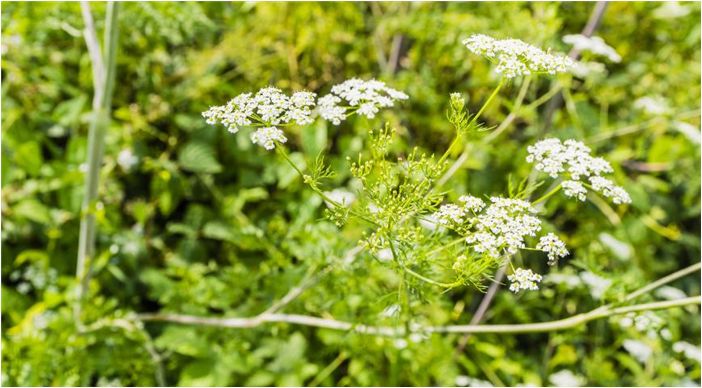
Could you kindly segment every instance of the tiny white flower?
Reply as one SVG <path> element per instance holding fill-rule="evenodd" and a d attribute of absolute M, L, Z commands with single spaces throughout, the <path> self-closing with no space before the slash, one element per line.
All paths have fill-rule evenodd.
<path fill-rule="evenodd" d="M 435 216 L 439 223 L 443 225 L 460 224 L 464 222 L 465 209 L 454 204 L 446 204 L 441 206 Z"/>
<path fill-rule="evenodd" d="M 313 110 L 316 94 L 304 91 L 297 92 L 290 96 L 285 95 L 281 90 L 273 87 L 267 87 L 259 90 L 256 94 L 244 93 L 238 95 L 222 106 L 213 106 L 201 114 L 209 125 L 221 124 L 225 126 L 229 132 L 236 133 L 243 127 L 254 125 L 262 125 L 251 137 L 253 143 L 258 144 L 269 150 L 275 148 L 275 141 L 283 143 L 288 140 L 278 127 L 291 124 L 304 125 L 310 124 L 313 120 Z"/>
<path fill-rule="evenodd" d="M 335 125 L 339 125 L 346 117 L 346 109 L 337 105 L 341 102 L 341 98 L 331 94 L 320 98 L 318 101 L 318 108 L 320 116 L 329 121 L 330 121 Z"/>
<path fill-rule="evenodd" d="M 508 276 L 508 280 L 511 282 L 509 289 L 513 292 L 517 293 L 521 290 L 538 290 L 538 282 L 542 281 L 542 276 L 538 274 L 534 273 L 529 269 L 517 268 L 514 273 Z"/>
<path fill-rule="evenodd" d="M 580 201 L 585 201 L 586 199 L 587 191 L 581 182 L 577 181 L 568 180 L 561 183 L 565 195 L 569 197 L 573 197 Z"/>
<path fill-rule="evenodd" d="M 605 178 L 598 176 L 589 177 L 592 188 L 600 193 L 607 198 L 611 198 L 613 203 L 618 204 L 631 203 L 631 199 L 628 193 L 622 188 L 616 185 L 611 181 Z"/>
<path fill-rule="evenodd" d="M 539 242 L 535 248 L 541 250 L 548 254 L 548 265 L 554 265 L 557 263 L 558 259 L 567 256 L 569 253 L 564 243 L 553 233 L 550 233 L 546 235 L 541 237 Z"/>
<path fill-rule="evenodd" d="M 464 203 L 464 209 L 471 212 L 475 213 L 479 212 L 486 206 L 484 201 L 481 199 L 473 196 L 467 195 L 459 197 L 459 201 Z"/>
<path fill-rule="evenodd" d="M 284 134 L 281 130 L 275 127 L 262 127 L 257 130 L 251 134 L 251 139 L 252 143 L 257 144 L 263 147 L 267 150 L 271 150 L 275 148 L 276 142 L 283 143 L 287 142 L 287 139 Z"/>

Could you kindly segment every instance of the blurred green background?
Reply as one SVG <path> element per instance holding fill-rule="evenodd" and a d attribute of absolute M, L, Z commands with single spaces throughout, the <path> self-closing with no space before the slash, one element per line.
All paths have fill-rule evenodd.
<path fill-rule="evenodd" d="M 563 332 L 522 335 L 473 334 L 459 350 L 460 334 L 392 339 L 282 324 L 239 330 L 156 323 L 114 326 L 135 312 L 163 311 L 206 316 L 252 316 L 264 310 L 314 267 L 332 262 L 355 245 L 353 226 L 340 230 L 322 217 L 324 206 L 281 159 L 251 144 L 245 132 L 237 135 L 206 125 L 199 113 L 238 94 L 272 84 L 287 91 L 305 89 L 322 93 L 349 77 L 378 78 L 411 97 L 372 121 L 356 118 L 337 127 L 319 123 L 293 131 L 288 144 L 300 163 L 325 149 L 338 174 L 328 189 L 348 185 L 346 158 L 360 152 L 367 130 L 389 122 L 398 129 L 397 153 L 414 147 L 442 154 L 454 135 L 445 118 L 449 92 L 461 92 L 475 111 L 498 82 L 487 61 L 469 54 L 460 41 L 473 33 L 516 38 L 561 52 L 570 50 L 561 37 L 581 32 L 595 3 L 126 3 L 121 5 L 117 79 L 101 177 L 97 258 L 85 316 L 95 329 L 78 334 L 72 314 L 78 233 L 92 92 L 91 65 L 82 34 L 84 26 L 78 3 L 2 3 L 2 367 L 2 385 L 508 385 L 700 385 L 700 319 L 697 307 L 644 314 L 638 329 L 616 316 Z M 584 59 L 605 65 L 585 77 L 534 78 L 514 122 L 490 144 L 474 138 L 465 167 L 445 186 L 448 192 L 483 194 L 505 193 L 509 175 L 527 177 L 526 146 L 546 136 L 581 139 L 615 166 L 615 180 L 632 194 L 633 205 L 616 209 L 604 202 L 575 203 L 559 197 L 548 203 L 544 216 L 563 237 L 572 254 L 546 276 L 541 291 L 515 296 L 502 288 L 488 312 L 485 323 L 545 322 L 589 310 L 700 259 L 700 3 L 615 3 L 609 4 L 597 33 L 623 57 L 619 64 L 584 52 Z M 394 322 L 383 313 L 396 299 L 397 278 L 380 263 L 363 253 L 351 263 L 341 264 L 293 303 L 285 311 L 381 325 Z M 468 323 L 483 294 L 469 288 L 418 294 L 413 302 L 423 321 L 435 324 Z M 522 81 L 516 80 L 503 89 L 483 117 L 488 126 L 498 125 L 510 112 Z M 657 300 L 701 292 L 697 273 L 642 300 Z M 547 105 L 527 107 L 559 83 L 565 87 L 564 102 L 545 123 Z M 98 33 L 104 27 L 105 4 L 93 3 Z"/>

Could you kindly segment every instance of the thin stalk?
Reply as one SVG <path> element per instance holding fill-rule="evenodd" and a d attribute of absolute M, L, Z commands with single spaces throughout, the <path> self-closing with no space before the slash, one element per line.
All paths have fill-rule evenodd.
<path fill-rule="evenodd" d="M 505 83 L 504 78 L 501 78 L 500 81 L 496 87 L 480 109 L 471 119 L 467 127 L 469 128 L 476 123 L 478 119 L 486 109 L 490 103 L 494 98 Z"/>
<path fill-rule="evenodd" d="M 441 333 L 508 333 L 512 334 L 523 333 L 547 332 L 563 330 L 573 328 L 591 321 L 615 315 L 620 315 L 632 312 L 658 310 L 697 304 L 701 304 L 700 296 L 696 296 L 670 301 L 648 303 L 604 310 L 594 310 L 590 312 L 576 315 L 571 317 L 559 320 L 539 323 L 521 324 L 493 325 L 453 325 L 428 328 L 428 332 Z"/>
<path fill-rule="evenodd" d="M 490 103 L 494 98 L 505 83 L 504 78 L 501 78 L 499 83 L 479 110 L 471 119 L 465 128 L 470 128 L 474 125 Z M 450 167 L 444 175 L 437 181 L 437 185 L 434 187 L 440 187 L 454 174 L 467 157 L 467 150 L 464 146 L 464 150 L 459 157 Z M 463 135 L 458 132 L 456 137 L 439 161 L 439 164 L 443 163 L 448 156 L 450 151 Z"/>
<path fill-rule="evenodd" d="M 554 96 L 561 91 L 562 87 L 561 83 L 557 83 L 557 85 L 553 87 L 547 92 L 529 104 L 525 106 L 525 109 L 532 110 L 542 105 L 550 100 Z"/>
<path fill-rule="evenodd" d="M 405 329 L 385 326 L 372 326 L 312 316 L 292 314 L 271 314 L 249 318 L 218 318 L 175 314 L 148 313 L 137 315 L 141 321 L 155 321 L 228 328 L 252 328 L 268 323 L 286 323 L 344 331 L 351 331 L 362 334 L 384 336 L 394 336 L 405 335 Z M 513 334 L 557 331 L 576 327 L 587 322 L 616 315 L 620 315 L 632 312 L 658 310 L 702 304 L 702 300 L 699 295 L 670 301 L 656 302 L 620 307 L 604 310 L 598 309 L 559 320 L 538 323 L 494 325 L 461 325 L 431 326 L 418 329 L 421 331 L 431 333 L 504 333 Z"/>
<path fill-rule="evenodd" d="M 426 257 L 430 257 L 437 253 L 438 253 L 448 248 L 464 242 L 465 242 L 465 237 L 461 237 L 454 240 L 449 243 L 443 245 L 427 253 Z"/>
<path fill-rule="evenodd" d="M 547 199 L 558 192 L 561 188 L 563 186 L 559 183 L 556 187 L 541 197 L 532 202 L 533 205 L 537 204 Z"/>
<path fill-rule="evenodd" d="M 91 273 L 92 264 L 95 254 L 96 224 L 95 213 L 97 205 L 100 169 L 102 164 L 105 132 L 110 122 L 111 97 L 114 86 L 118 29 L 117 17 L 118 13 L 118 4 L 110 2 L 107 7 L 105 38 L 104 42 L 105 52 L 104 60 L 98 58 L 102 59 L 88 3 L 82 4 L 86 27 L 85 36 L 93 67 L 94 85 L 93 112 L 88 135 L 87 170 L 83 197 L 77 261 L 76 276 L 79 282 L 78 296 L 74 311 L 76 322 L 80 324 L 82 301 L 87 291 Z"/>
<path fill-rule="evenodd" d="M 702 304 L 702 300 L 699 295 L 670 301 L 665 301 L 625 306 L 605 305 L 590 311 L 559 320 L 538 323 L 495 325 L 484 325 L 474 324 L 464 325 L 432 326 L 418 329 L 420 331 L 438 333 L 516 333 L 547 332 L 572 328 L 590 321 L 631 312 L 656 310 Z M 305 315 L 264 313 L 248 318 L 223 318 L 194 316 L 175 314 L 147 313 L 138 315 L 138 319 L 145 321 L 156 321 L 233 328 L 249 328 L 272 322 L 280 322 L 345 331 L 353 331 L 368 335 L 391 336 L 404 335 L 408 332 L 408 328 L 387 327 L 376 327 Z M 673 273 L 651 283 L 633 292 L 623 299 L 624 303 L 656 288 L 699 270 L 702 265 L 698 263 Z M 394 251 L 393 256 L 397 257 Z"/>
<path fill-rule="evenodd" d="M 625 297 L 623 301 L 628 301 L 632 300 L 657 288 L 694 272 L 699 271 L 702 267 L 702 263 L 699 262 L 694 264 L 683 269 L 677 271 L 655 281 L 633 292 Z"/>
<path fill-rule="evenodd" d="M 483 143 L 490 143 L 496 138 L 512 123 L 519 113 L 532 79 L 532 78 L 528 76 L 524 80 L 519 91 L 514 105 L 512 110 L 502 123 L 493 131 L 487 136 L 483 139 Z"/>
<path fill-rule="evenodd" d="M 322 382 L 329 376 L 348 358 L 348 354 L 341 352 L 336 358 L 315 377 L 312 382 L 307 385 L 310 387 L 315 387 Z"/>

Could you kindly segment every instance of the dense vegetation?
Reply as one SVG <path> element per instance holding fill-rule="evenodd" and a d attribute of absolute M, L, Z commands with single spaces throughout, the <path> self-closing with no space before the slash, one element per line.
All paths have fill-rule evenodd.
<path fill-rule="evenodd" d="M 354 188 L 347 161 L 366 148 L 369 129 L 396 128 L 392 153 L 406 156 L 413 148 L 441 155 L 452 140 L 453 129 L 446 117 L 452 92 L 462 93 L 470 111 L 478 110 L 498 83 L 490 63 L 468 52 L 460 41 L 474 33 L 516 38 L 564 53 L 571 49 L 562 36 L 581 33 L 594 3 L 130 3 L 122 4 L 112 119 L 107 135 L 99 187 L 97 253 L 80 325 L 76 325 L 76 260 L 93 85 L 80 5 L 72 3 L 23 4 L 5 2 L 2 11 L 2 385 L 524 385 L 700 385 L 700 321 L 698 305 L 596 320 L 565 331 L 525 334 L 437 334 L 394 338 L 281 323 L 238 329 L 138 320 L 137 313 L 165 312 L 212 317 L 250 317 L 260 313 L 306 278 L 314 277 L 314 284 L 284 308 L 286 312 L 385 326 L 409 321 L 409 312 L 433 325 L 468 324 L 485 294 L 469 286 L 444 289 L 409 284 L 408 310 L 393 311 L 406 283 L 366 250 L 348 259 L 364 228 L 359 222 L 338 227 L 324 216 L 325 204 L 281 157 L 251 144 L 249 137 L 206 124 L 200 113 L 239 94 L 266 86 L 327 93 L 331 86 L 350 78 L 379 78 L 410 97 L 371 120 L 356 116 L 336 126 L 320 121 L 290 131 L 287 145 L 295 162 L 311 165 L 322 150 L 336 173 L 323 189 Z M 611 3 L 595 33 L 620 54 L 621 62 L 583 52 L 581 59 L 602 64 L 585 76 L 531 77 L 507 82 L 481 118 L 486 128 L 461 145 L 467 152 L 460 169 L 441 188 L 453 198 L 466 193 L 506 193 L 513 183 L 530 174 L 526 147 L 545 137 L 578 138 L 615 166 L 615 179 L 631 194 L 632 205 L 618 206 L 592 196 L 583 204 L 554 195 L 542 211 L 548 230 L 559 230 L 571 253 L 553 269 L 538 261 L 544 277 L 540 290 L 517 294 L 500 287 L 484 319 L 485 324 L 543 322 L 586 312 L 700 260 L 700 4 Z M 640 298 L 642 302 L 700 295 L 699 274 L 693 273 Z M 105 4 L 92 4 L 98 32 L 104 28 Z M 562 86 L 561 105 L 541 97 Z M 521 90 L 524 104 L 514 104 Z"/>

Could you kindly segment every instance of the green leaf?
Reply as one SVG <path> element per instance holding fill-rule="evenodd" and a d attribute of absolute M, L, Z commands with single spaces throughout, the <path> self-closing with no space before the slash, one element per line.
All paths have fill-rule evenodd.
<path fill-rule="evenodd" d="M 222 171 L 222 167 L 215 158 L 215 151 L 211 146 L 204 142 L 194 141 L 186 144 L 180 151 L 178 157 L 178 162 L 183 169 L 193 172 L 200 173 L 217 173 Z"/>
<path fill-rule="evenodd" d="M 31 175 L 37 176 L 43 163 L 43 159 L 40 147 L 38 143 L 34 141 L 22 144 L 17 147 L 14 157 L 18 166 Z"/>
<path fill-rule="evenodd" d="M 198 335 L 199 334 L 190 327 L 170 326 L 165 329 L 162 335 L 155 340 L 155 345 L 160 348 L 169 350 L 186 356 L 201 357 L 211 354 L 210 345 L 206 339 Z"/>
<path fill-rule="evenodd" d="M 25 199 L 13 206 L 12 209 L 17 216 L 36 222 L 43 224 L 51 224 L 51 216 L 48 208 L 38 201 L 34 199 Z"/>
<path fill-rule="evenodd" d="M 206 224 L 203 228 L 202 232 L 203 236 L 209 238 L 217 240 L 228 241 L 233 241 L 235 237 L 231 226 L 219 221 L 211 221 Z"/>

